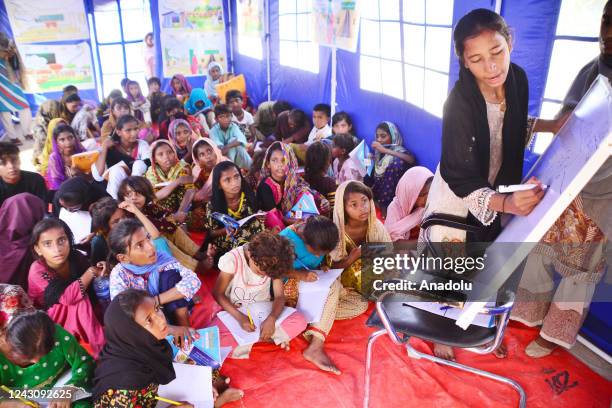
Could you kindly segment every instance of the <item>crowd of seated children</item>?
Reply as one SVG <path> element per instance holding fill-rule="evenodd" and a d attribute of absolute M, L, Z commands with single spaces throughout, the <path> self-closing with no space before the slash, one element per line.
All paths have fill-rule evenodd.
<path fill-rule="evenodd" d="M 399 128 L 388 120 L 377 125 L 372 151 L 373 170 L 351 154 L 359 144 L 350 114 L 341 111 L 330 117 L 330 105 L 319 103 L 313 108 L 312 122 L 305 112 L 282 100 L 262 103 L 254 115 L 244 109 L 245 94 L 230 89 L 221 101 L 215 86 L 227 79 L 220 64 L 212 61 L 203 87 L 193 87 L 183 75 L 173 75 L 166 96 L 158 78 L 149 78 L 146 98 L 137 82 L 124 79 L 121 90 L 113 90 L 98 111 L 98 122 L 92 120 L 92 107 L 82 100 L 75 87 L 68 87 L 60 101 L 46 101 L 34 119 L 37 174 L 21 170 L 17 144 L 0 142 L 0 280 L 20 286 L 0 285 L 0 307 L 4 309 L 3 298 L 18 297 L 24 301 L 21 313 L 0 322 L 0 375 L 3 385 L 21 387 L 53 383 L 63 371 L 73 370 L 72 384 L 93 391 L 93 399 L 76 404 L 129 406 L 135 397 L 145 406 L 153 405 L 158 387 L 174 378 L 167 334 L 183 345 L 195 338 L 189 321 L 202 298 L 197 292 L 204 289 L 198 275 L 218 268 L 211 309 L 228 312 L 246 332 L 255 330 L 243 308 L 261 302 L 272 302 L 272 311 L 262 323 L 260 339 L 288 349 L 290 341 L 302 333 L 308 342 L 302 356 L 323 371 L 340 374 L 341 370 L 324 346 L 335 319 L 350 319 L 367 311 L 361 268 L 361 248 L 365 243 L 413 240 L 418 235 L 434 174 L 418 165 L 415 156 L 404 147 Z M 308 324 L 298 311 L 276 324 L 286 307 L 297 305 L 299 281 L 313 282 L 327 268 L 343 269 L 340 277 L 331 286 L 320 321 Z M 92 220 L 92 234 L 75 243 L 70 228 L 56 217 L 62 212 L 88 211 Z M 222 346 L 232 347 L 231 358 L 247 358 L 252 346 L 240 346 L 218 316 L 205 324 L 219 326 Z M 215 407 L 242 396 L 215 372 Z M 72 166 L 73 155 L 94 149 L 98 152 L 89 170 Z M 306 219 L 294 206 L 311 195 L 319 212 Z M 107 301 L 95 289 L 97 281 L 109 279 L 108 309 L 103 320 L 101 312 Z M 95 363 L 77 342 L 81 342 L 98 361 L 94 376 Z M 240 221 L 256 215 L 237 229 L 229 220 Z"/>

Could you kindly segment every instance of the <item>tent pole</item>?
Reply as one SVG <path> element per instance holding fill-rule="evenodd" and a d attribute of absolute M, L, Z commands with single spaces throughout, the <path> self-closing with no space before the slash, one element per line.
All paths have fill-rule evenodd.
<path fill-rule="evenodd" d="M 270 0 L 264 0 L 264 19 L 266 54 L 266 66 L 267 88 L 267 100 L 271 102 L 271 53 L 270 36 L 271 38 L 270 29 Z"/>
<path fill-rule="evenodd" d="M 504 0 L 495 0 L 495 8 L 494 10 L 496 13 L 501 15 L 502 1 Z"/>
<path fill-rule="evenodd" d="M 229 37 L 229 55 L 228 72 L 234 72 L 234 59 L 233 40 L 233 36 L 232 32 L 233 28 L 232 23 L 233 25 L 232 16 L 232 8 L 231 4 L 232 0 L 227 0 L 228 14 L 228 21 L 229 31 L 228 29 Z"/>
<path fill-rule="evenodd" d="M 334 116 L 336 109 L 336 100 L 337 78 L 337 47 L 333 46 L 331 49 L 331 104 L 330 102 L 331 110 L 331 115 Z"/>

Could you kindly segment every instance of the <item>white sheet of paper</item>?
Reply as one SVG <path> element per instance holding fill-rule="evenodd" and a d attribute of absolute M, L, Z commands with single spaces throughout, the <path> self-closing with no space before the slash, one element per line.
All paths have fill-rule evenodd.
<path fill-rule="evenodd" d="M 172 181 L 165 181 L 167 182 L 162 182 L 155 184 L 155 188 L 161 188 L 169 185 L 172 184 Z"/>
<path fill-rule="evenodd" d="M 254 332 L 248 332 L 242 329 L 237 320 L 232 317 L 229 313 L 225 311 L 219 312 L 217 316 L 225 325 L 228 328 L 239 345 L 244 345 L 258 343 L 260 336 L 260 328 L 262 324 L 272 311 L 272 302 L 259 302 L 249 304 L 249 310 L 253 319 L 254 324 L 256 328 Z M 276 322 L 276 328 L 290 315 L 297 310 L 290 307 L 285 307 Z M 245 315 L 247 315 L 247 311 L 245 306 L 241 306 L 238 310 Z"/>
<path fill-rule="evenodd" d="M 59 214 L 59 218 L 64 221 L 68 225 L 74 236 L 74 242 L 78 244 L 84 238 L 91 233 L 91 229 L 92 221 L 91 215 L 86 211 L 80 211 L 72 212 L 65 210 L 67 209 L 62 208 Z"/>
<path fill-rule="evenodd" d="M 176 363 L 173 364 L 176 375 L 176 379 L 168 384 L 159 386 L 158 396 L 175 401 L 186 401 L 192 404 L 196 408 L 212 408 L 214 404 L 212 389 L 212 371 L 211 367 Z M 167 407 L 168 403 L 159 401 L 156 407 Z"/>
<path fill-rule="evenodd" d="M 329 294 L 330 288 L 334 281 L 339 277 L 343 270 L 341 269 L 334 269 L 324 272 L 319 270 L 315 271 L 320 278 L 314 282 L 308 282 L 300 281 L 298 285 L 299 294 L 296 309 L 303 314 L 307 322 L 311 323 L 315 323 L 320 321 L 325 303 Z"/>

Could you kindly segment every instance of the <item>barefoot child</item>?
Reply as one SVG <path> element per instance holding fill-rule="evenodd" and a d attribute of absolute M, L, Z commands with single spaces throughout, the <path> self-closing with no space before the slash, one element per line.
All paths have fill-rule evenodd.
<path fill-rule="evenodd" d="M 170 383 L 176 377 L 173 366 L 172 350 L 166 338 L 170 334 L 176 342 L 182 345 L 186 337 L 189 344 L 197 335 L 192 329 L 168 325 L 160 306 L 153 297 L 144 291 L 133 289 L 128 289 L 117 296 L 111 304 L 105 316 L 105 333 L 107 337 L 107 344 L 102 354 L 95 372 L 93 395 L 95 407 L 154 407 L 157 403 L 159 385 Z M 222 378 L 216 370 L 213 374 L 213 394 L 215 398 L 215 407 L 219 407 L 228 402 L 240 399 L 243 394 L 242 390 L 227 387 L 229 379 Z M 182 402 L 178 407 L 189 408 L 194 406 L 188 402 Z"/>
<path fill-rule="evenodd" d="M 328 270 L 323 259 L 337 246 L 339 239 L 338 227 L 329 219 L 322 216 L 312 216 L 304 223 L 296 224 L 286 228 L 278 234 L 290 240 L 294 247 L 295 259 L 292 270 L 287 273 L 288 278 L 285 283 L 285 292 L 289 305 L 295 305 L 298 295 L 298 281 L 312 282 L 317 280 L 317 274 L 311 270 L 317 269 Z M 332 327 L 334 320 L 338 318 L 337 313 L 339 298 L 343 288 L 340 282 L 336 279 L 331 287 L 319 322 L 310 324 L 303 335 L 310 343 L 303 353 L 304 358 L 312 363 L 322 370 L 337 374 L 341 373 L 324 350 L 325 340 Z"/>
<path fill-rule="evenodd" d="M 109 245 L 111 253 L 109 260 L 118 262 L 110 273 L 110 293 L 112 299 L 123 291 L 130 288 L 145 290 L 154 297 L 159 305 L 164 305 L 164 312 L 170 321 L 182 326 L 189 326 L 189 310 L 194 304 L 192 300 L 200 288 L 201 283 L 196 274 L 183 266 L 174 258 L 163 251 L 157 251 L 149 235 L 139 220 L 125 219 L 115 226 L 109 235 Z"/>
<path fill-rule="evenodd" d="M 284 288 L 281 277 L 292 269 L 293 259 L 293 250 L 290 243 L 286 238 L 267 232 L 262 232 L 256 236 L 247 244 L 230 251 L 219 260 L 220 273 L 213 290 L 213 295 L 218 304 L 236 320 L 237 320 L 244 331 L 251 332 L 255 331 L 255 327 L 250 321 L 249 317 L 238 310 L 238 307 L 251 305 L 260 302 L 271 302 L 271 287 L 274 295 L 272 310 L 270 314 L 261 326 L 260 341 L 272 341 L 284 349 L 289 349 L 289 341 L 301 333 L 307 327 L 304 318 L 299 312 L 292 313 L 277 328 L 276 321 L 283 311 L 285 304 Z M 231 333 L 218 318 L 211 324 L 219 326 L 222 346 L 231 346 L 235 348 L 231 356 L 235 358 L 248 358 L 252 344 L 239 346 Z"/>

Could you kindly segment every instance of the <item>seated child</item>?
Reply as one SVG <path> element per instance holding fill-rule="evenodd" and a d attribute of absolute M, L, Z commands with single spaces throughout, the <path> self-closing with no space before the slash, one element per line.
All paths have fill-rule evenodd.
<path fill-rule="evenodd" d="M 294 258 L 292 246 L 287 239 L 269 232 L 262 232 L 254 237 L 248 244 L 232 250 L 219 259 L 220 273 L 213 290 L 213 295 L 218 304 L 234 318 L 238 321 L 243 330 L 251 332 L 255 330 L 248 316 L 239 311 L 239 307 L 255 303 L 272 301 L 272 291 L 274 298 L 271 314 L 263 322 L 261 328 L 260 341 L 272 341 L 284 349 L 288 349 L 290 340 L 300 334 L 306 327 L 306 322 L 303 316 L 297 311 L 291 314 L 277 327 L 276 320 L 281 314 L 285 306 L 284 288 L 281 278 L 291 270 Z M 235 348 L 231 356 L 235 358 L 248 358 L 252 345 L 239 346 L 230 332 L 217 317 L 212 324 L 219 326 L 222 346 L 231 346 Z"/>
<path fill-rule="evenodd" d="M 317 141 L 321 141 L 328 138 L 332 135 L 332 129 L 329 125 L 329 122 L 331 114 L 331 109 L 330 105 L 321 103 L 314 106 L 313 111 L 312 118 L 314 126 L 313 127 L 309 134 L 307 144 L 310 144 Z"/>
<path fill-rule="evenodd" d="M 371 176 L 367 174 L 364 178 L 364 183 L 371 188 L 374 195 L 374 200 L 385 216 L 386 210 L 393 198 L 396 186 L 399 180 L 407 169 L 415 165 L 416 161 L 415 156 L 403 147 L 403 139 L 396 125 L 387 121 L 379 124 L 376 129 L 376 140 L 371 144 L 374 151 L 374 169 Z"/>
<path fill-rule="evenodd" d="M 168 135 L 168 139 L 177 154 L 177 158 L 191 165 L 193 160 L 192 151 L 192 145 L 198 137 L 187 120 L 183 119 L 175 119 L 169 124 Z"/>
<path fill-rule="evenodd" d="M 75 249 L 71 231 L 63 221 L 55 218 L 46 218 L 37 223 L 32 233 L 33 251 L 38 259 L 31 265 L 28 278 L 28 293 L 36 307 L 45 309 L 54 322 L 62 326 L 79 340 L 88 343 L 91 347 L 94 357 L 98 355 L 104 344 L 103 330 L 101 324 L 102 312 L 92 286 L 94 279 L 104 276 L 107 272 L 106 263 L 101 261 L 91 267 L 87 258 Z"/>
<path fill-rule="evenodd" d="M 48 202 L 47 193 L 47 188 L 43 177 L 37 173 L 21 170 L 20 166 L 21 164 L 19 156 L 19 148 L 12 143 L 4 142 L 0 142 L 0 207 L 5 200 L 15 195 L 22 193 L 30 193 L 40 198 L 44 203 Z"/>
<path fill-rule="evenodd" d="M 342 184 L 343 182 L 353 180 L 358 181 L 362 181 L 363 177 L 361 167 L 355 160 L 348 155 L 356 148 L 355 139 L 351 134 L 345 133 L 338 133 L 333 136 L 333 141 L 332 154 L 333 162 L 332 166 L 334 176 L 338 184 Z"/>
<path fill-rule="evenodd" d="M 53 212 L 58 218 L 62 208 L 70 212 L 81 211 L 88 211 L 91 204 L 103 197 L 107 196 L 102 185 L 89 181 L 83 177 L 74 177 L 64 181 L 56 192 L 53 199 Z"/>
<path fill-rule="evenodd" d="M 214 112 L 212 103 L 208 97 L 205 90 L 202 88 L 194 88 L 191 92 L 189 98 L 185 104 L 185 108 L 188 114 L 196 118 L 202 126 L 208 133 L 215 122 Z"/>
<path fill-rule="evenodd" d="M 209 63 L 207 70 L 207 74 L 204 86 L 205 91 L 211 100 L 216 104 L 218 101 L 219 97 L 215 86 L 227 80 L 233 75 L 230 73 L 225 74 L 222 66 L 216 61 L 213 61 Z"/>
<path fill-rule="evenodd" d="M 156 200 L 157 204 L 174 214 L 174 218 L 180 222 L 184 222 L 195 192 L 193 184 L 193 178 L 190 167 L 186 162 L 179 160 L 177 154 L 172 145 L 168 140 L 161 139 L 151 144 L 151 166 L 147 171 L 145 176 L 151 183 L 155 191 Z"/>
<path fill-rule="evenodd" d="M 151 161 L 151 151 L 148 143 L 138 138 L 139 125 L 137 119 L 129 114 L 121 117 L 117 123 L 116 132 L 116 136 L 106 139 L 102 144 L 102 148 L 97 160 L 92 166 L 92 175 L 95 181 L 101 182 L 107 179 L 107 186 L 106 190 L 113 198 L 117 198 L 117 191 L 122 180 L 129 175 L 144 175 Z"/>
<path fill-rule="evenodd" d="M 105 317 L 105 333 L 107 337 L 107 344 L 96 367 L 93 392 L 95 407 L 156 407 L 159 385 L 167 384 L 176 378 L 173 366 L 172 350 L 166 338 L 169 334 L 179 346 L 190 342 L 198 336 L 193 329 L 168 325 L 163 313 L 155 297 L 142 290 L 129 289 L 117 295 L 110 305 Z M 213 395 L 215 399 L 214 407 L 219 407 L 228 402 L 240 399 L 244 395 L 240 389 L 228 388 L 228 381 L 215 370 L 213 374 Z M 194 407 L 186 402 L 176 406 L 186 408 Z"/>
<path fill-rule="evenodd" d="M 109 138 L 111 138 L 115 133 L 116 126 L 119 119 L 123 116 L 132 114 L 131 105 L 130 101 L 122 97 L 118 97 L 112 101 L 112 103 L 110 106 L 110 113 L 107 120 L 102 124 L 100 135 L 100 143 L 102 143 Z M 139 127 L 141 126 L 139 121 Z"/>
<path fill-rule="evenodd" d="M 265 229 L 263 219 L 253 218 L 246 222 L 243 226 L 236 230 L 229 228 L 213 217 L 213 213 L 219 213 L 228 215 L 237 221 L 257 213 L 258 209 L 255 194 L 242 175 L 237 165 L 230 161 L 225 161 L 216 165 L 212 174 L 212 200 L 206 204 L 206 211 L 205 226 L 209 232 L 208 239 L 217 249 L 217 259 L 232 249 L 247 243 L 257 234 Z"/>
<path fill-rule="evenodd" d="M 201 282 L 195 273 L 181 265 L 175 258 L 163 251 L 158 251 L 141 222 L 133 219 L 121 220 L 110 232 L 108 240 L 111 253 L 109 259 L 113 262 L 117 262 L 110 274 L 110 290 L 111 300 L 123 291 L 130 288 L 145 290 L 156 299 L 158 305 L 164 305 L 164 313 L 169 320 L 181 326 L 189 326 L 189 309 L 194 306 L 193 298 L 201 287 Z"/>
<path fill-rule="evenodd" d="M 206 256 L 200 253 L 200 248 L 190 237 L 174 218 L 172 212 L 167 210 L 155 203 L 155 197 L 152 186 L 146 178 L 142 177 L 131 176 L 125 179 L 122 183 L 119 189 L 119 199 L 121 202 L 126 201 L 135 205 L 149 220 L 166 239 L 172 255 L 182 264 L 187 268 L 195 271 L 198 266 L 198 259 L 202 259 Z M 206 264 L 205 266 L 207 270 L 211 265 Z"/>
<path fill-rule="evenodd" d="M 94 265 L 101 261 L 106 261 L 110 253 L 108 242 L 108 237 L 113 228 L 122 220 L 133 216 L 143 224 L 147 232 L 151 237 L 158 250 L 163 251 L 170 254 L 171 252 L 164 238 L 160 236 L 159 232 L 153 223 L 135 206 L 127 202 L 118 203 L 110 197 L 104 197 L 92 205 L 89 211 L 92 216 L 92 230 L 95 234 L 91 241 L 90 263 Z"/>
<path fill-rule="evenodd" d="M 288 144 L 294 143 L 297 144 L 302 144 L 307 141 L 310 132 L 312 127 L 304 111 L 297 109 L 293 109 L 290 111 L 286 111 L 279 113 L 277 117 L 276 140 L 282 141 L 283 143 Z"/>
<path fill-rule="evenodd" d="M 151 120 L 154 127 L 157 124 L 161 115 L 163 98 L 167 95 L 161 91 L 161 82 L 159 78 L 155 77 L 152 77 L 147 80 L 148 90 L 148 94 L 147 98 L 150 104 Z"/>
<path fill-rule="evenodd" d="M 434 174 L 427 168 L 420 166 L 416 166 L 407 170 L 398 182 L 394 198 L 387 210 L 387 216 L 384 223 L 385 228 L 389 233 L 393 241 L 408 240 L 415 240 L 419 237 L 420 225 L 424 214 L 430 187 L 433 180 Z"/>
<path fill-rule="evenodd" d="M 254 149 L 255 134 L 254 121 L 253 115 L 247 111 L 243 109 L 243 98 L 242 93 L 238 90 L 229 90 L 226 95 L 226 102 L 232 112 L 232 122 L 236 123 L 245 136 L 248 142 L 251 143 Z"/>
<path fill-rule="evenodd" d="M 69 178 L 82 174 L 81 170 L 73 166 L 71 155 L 84 152 L 85 150 L 75 132 L 73 128 L 65 124 L 61 124 L 54 129 L 52 137 L 52 151 L 49 158 L 46 177 L 50 189 L 54 191 L 58 190 L 61 184 Z"/>
<path fill-rule="evenodd" d="M 327 270 L 327 266 L 324 261 L 326 256 L 337 246 L 339 239 L 338 227 L 328 218 L 321 216 L 312 216 L 305 222 L 285 228 L 279 235 L 286 237 L 294 245 L 295 257 L 292 270 L 286 275 L 285 290 L 288 306 L 295 306 L 298 299 L 298 285 L 300 281 L 312 282 L 317 280 L 317 275 L 313 270 Z M 305 359 L 311 362 L 322 370 L 331 372 L 335 374 L 341 374 L 324 350 L 324 342 L 332 327 L 334 320 L 349 317 L 337 311 L 342 290 L 342 284 L 337 279 L 332 285 L 319 322 L 310 324 L 304 334 L 310 344 L 303 354 Z"/>
<path fill-rule="evenodd" d="M 174 96 L 182 105 L 186 101 L 190 94 L 192 89 L 191 85 L 183 74 L 176 74 L 171 78 L 170 85 L 170 95 Z"/>
<path fill-rule="evenodd" d="M 306 158 L 304 170 L 304 180 L 315 190 L 325 196 L 330 203 L 330 207 L 333 207 L 335 192 L 337 187 L 336 180 L 328 175 L 331 164 L 331 149 L 329 145 L 321 141 L 317 141 L 309 145 L 306 152 Z"/>
<path fill-rule="evenodd" d="M 352 119 L 348 113 L 343 111 L 335 113 L 332 117 L 332 132 L 334 135 L 339 134 L 349 134 L 355 137 L 355 132 Z"/>
<path fill-rule="evenodd" d="M 188 121 L 192 129 L 198 137 L 208 137 L 208 131 L 202 126 L 197 118 L 191 115 L 186 114 L 184 105 L 174 97 L 168 95 L 164 100 L 162 106 L 163 106 L 162 113 L 159 120 L 159 139 L 168 139 L 168 132 L 170 123 L 176 119 L 184 119 Z"/>
<path fill-rule="evenodd" d="M 251 165 L 252 160 L 247 150 L 248 143 L 244 135 L 236 124 L 231 121 L 231 112 L 228 106 L 224 104 L 218 104 L 215 108 L 215 113 L 217 122 L 211 130 L 210 137 L 217 145 L 221 150 L 222 154 L 238 165 L 242 169 L 249 169 Z"/>
<path fill-rule="evenodd" d="M 54 323 L 45 312 L 39 310 L 16 314 L 0 331 L 0 384 L 13 389 L 35 389 L 52 387 L 68 369 L 72 375 L 66 386 L 72 386 L 81 391 L 90 391 L 94 369 L 94 359 L 82 348 L 74 337 L 60 326 Z M 87 400 L 80 400 L 70 403 L 65 400 L 50 401 L 50 406 L 71 406 L 75 408 L 85 408 L 91 406 L 91 402 Z M 1 400 L 0 406 L 25 406 L 17 401 Z"/>
<path fill-rule="evenodd" d="M 134 115 L 137 119 L 150 125 L 152 123 L 151 112 L 151 105 L 149 101 L 145 98 L 140 87 L 139 83 L 135 81 L 129 81 L 127 84 L 128 93 L 127 94 L 127 100 L 131 102 L 131 108 L 134 113 Z"/>

